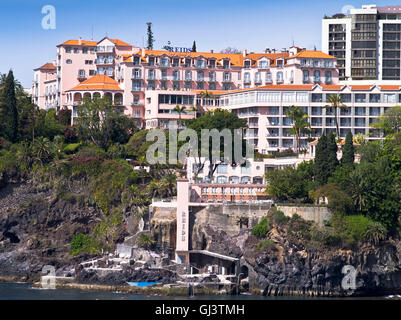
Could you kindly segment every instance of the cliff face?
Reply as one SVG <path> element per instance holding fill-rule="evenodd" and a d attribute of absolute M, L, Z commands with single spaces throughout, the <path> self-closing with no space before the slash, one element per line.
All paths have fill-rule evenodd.
<path fill-rule="evenodd" d="M 255 293 L 267 295 L 302 295 L 323 296 L 372 295 L 393 294 L 401 292 L 401 243 L 398 238 L 383 242 L 376 246 L 368 244 L 360 245 L 357 250 L 343 250 L 326 247 L 319 247 L 312 245 L 299 236 L 289 232 L 286 228 L 275 225 L 268 233 L 266 238 L 260 239 L 252 235 L 249 228 L 242 229 L 234 236 L 229 236 L 226 231 L 233 229 L 223 224 L 211 225 L 205 211 L 200 211 L 192 230 L 192 249 L 203 249 L 233 257 L 240 258 L 242 278 L 246 288 Z M 345 290 L 342 286 L 343 281 L 347 281 L 346 274 L 342 273 L 343 267 L 347 265 L 352 266 L 355 270 L 355 289 Z M 264 240 L 268 244 L 264 246 L 259 246 Z"/>

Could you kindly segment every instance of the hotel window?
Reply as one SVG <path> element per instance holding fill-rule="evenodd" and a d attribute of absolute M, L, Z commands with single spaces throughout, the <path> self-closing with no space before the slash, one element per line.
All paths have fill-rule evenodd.
<path fill-rule="evenodd" d="M 258 68 L 261 69 L 267 69 L 268 67 L 268 61 L 266 60 L 262 60 L 258 61 Z"/>
<path fill-rule="evenodd" d="M 308 100 L 309 94 L 306 92 L 297 92 L 296 95 L 296 101 L 299 102 L 308 102 L 309 98 Z"/>
<path fill-rule="evenodd" d="M 251 81 L 250 76 L 250 72 L 245 72 L 244 75 L 244 83 L 250 83 Z"/>
<path fill-rule="evenodd" d="M 216 61 L 214 60 L 210 60 L 209 63 L 209 68 L 210 68 L 214 69 L 216 66 Z"/>
<path fill-rule="evenodd" d="M 279 82 L 283 82 L 283 72 L 279 71 L 281 72 L 277 72 L 276 77 L 276 81 Z"/>
<path fill-rule="evenodd" d="M 360 103 L 362 103 L 366 102 L 366 94 L 355 94 L 355 102 Z"/>
<path fill-rule="evenodd" d="M 238 75 L 237 80 L 241 80 L 241 72 L 238 72 L 237 75 Z"/>
<path fill-rule="evenodd" d="M 277 66 L 278 68 L 282 68 L 283 66 L 283 60 L 282 59 L 278 59 L 277 62 Z"/>
<path fill-rule="evenodd" d="M 384 101 L 382 102 L 387 103 L 396 103 L 396 94 L 384 94 L 383 99 L 384 97 Z"/>
<path fill-rule="evenodd" d="M 140 63 L 140 57 L 138 56 L 134 56 L 133 60 L 133 64 L 135 65 L 139 65 Z"/>
<path fill-rule="evenodd" d="M 148 79 L 151 80 L 155 80 L 156 76 L 155 78 L 155 71 L 154 69 L 150 69 L 149 71 L 148 69 Z"/>
<path fill-rule="evenodd" d="M 135 80 L 133 80 L 132 83 L 132 91 L 141 91 L 141 81 Z"/>
<path fill-rule="evenodd" d="M 217 173 L 219 173 L 226 174 L 227 172 L 228 165 L 226 164 L 219 164 L 217 168 Z"/>
<path fill-rule="evenodd" d="M 347 103 L 351 102 L 351 94 L 340 94 L 340 96 L 342 100 L 343 103 Z"/>
<path fill-rule="evenodd" d="M 258 83 L 258 84 L 261 83 L 261 76 L 260 72 L 256 72 L 255 75 L 255 84 Z"/>
<path fill-rule="evenodd" d="M 223 63 L 223 67 L 224 69 L 228 69 L 230 67 L 230 63 L 229 60 L 224 60 Z"/>
<path fill-rule="evenodd" d="M 204 72 L 202 71 L 198 71 L 197 74 L 197 81 L 204 81 Z"/>
<path fill-rule="evenodd" d="M 78 71 L 78 74 L 79 78 L 85 78 L 85 70 L 81 69 Z"/>
<path fill-rule="evenodd" d="M 71 53 L 71 48 L 70 47 L 66 47 L 65 49 L 66 53 Z"/>
<path fill-rule="evenodd" d="M 192 71 L 185 71 L 185 81 L 192 81 Z"/>
<path fill-rule="evenodd" d="M 179 90 L 180 88 L 179 82 L 175 81 L 173 83 L 173 90 Z"/>
<path fill-rule="evenodd" d="M 96 74 L 96 70 L 89 70 L 89 75 L 92 76 Z"/>
<path fill-rule="evenodd" d="M 323 100 L 323 96 L 322 94 L 312 93 L 312 102 L 322 102 Z"/>
<path fill-rule="evenodd" d="M 106 72 L 107 76 L 111 76 L 109 77 L 113 76 L 114 70 L 112 67 L 108 67 Z"/>
<path fill-rule="evenodd" d="M 155 90 L 155 81 L 148 81 L 147 88 L 149 90 Z"/>
<path fill-rule="evenodd" d="M 79 48 L 74 48 L 74 53 L 79 53 Z"/>
<path fill-rule="evenodd" d="M 214 83 L 210 83 L 209 86 L 209 90 L 216 90 L 216 84 Z"/>
<path fill-rule="evenodd" d="M 327 83 L 331 83 L 332 81 L 332 75 L 331 71 L 325 71 L 325 82 Z"/>
<path fill-rule="evenodd" d="M 192 83 L 190 82 L 185 82 L 185 89 L 192 89 Z"/>
<path fill-rule="evenodd" d="M 369 97 L 369 102 L 374 103 L 379 103 L 380 101 L 380 94 L 370 94 Z"/>
<path fill-rule="evenodd" d="M 303 73 L 303 82 L 307 82 L 311 81 L 309 79 L 309 72 L 308 70 L 304 70 Z"/>
<path fill-rule="evenodd" d="M 99 67 L 97 73 L 99 75 L 104 75 L 105 74 L 105 70 L 104 67 Z"/>
<path fill-rule="evenodd" d="M 178 70 L 174 70 L 173 73 L 173 80 L 175 81 L 179 81 L 180 79 L 180 74 Z"/>
<path fill-rule="evenodd" d="M 161 81 L 161 89 L 163 90 L 167 90 L 167 82 L 165 81 Z"/>
<path fill-rule="evenodd" d="M 224 84 L 223 86 L 223 90 L 231 90 L 231 84 Z"/>
<path fill-rule="evenodd" d="M 204 83 L 202 82 L 198 82 L 197 85 L 197 90 L 203 90 L 204 88 Z"/>
<path fill-rule="evenodd" d="M 247 70 L 248 69 L 251 67 L 251 61 L 247 60 L 245 61 L 244 62 L 244 66 Z"/>
<path fill-rule="evenodd" d="M 271 83 L 272 81 L 272 76 L 270 72 L 266 72 L 266 83 Z"/>
<path fill-rule="evenodd" d="M 209 81 L 216 81 L 216 74 L 213 70 L 212 72 L 209 72 Z"/>
<path fill-rule="evenodd" d="M 223 76 L 223 81 L 228 82 L 232 81 L 231 80 L 231 74 L 229 72 L 225 72 Z"/>
<path fill-rule="evenodd" d="M 141 69 L 133 69 L 132 74 L 134 79 L 140 79 L 141 77 Z"/>
<path fill-rule="evenodd" d="M 90 48 L 90 53 L 93 54 L 96 52 L 95 48 Z"/>
<path fill-rule="evenodd" d="M 88 48 L 83 48 L 82 51 L 83 54 L 87 54 L 88 52 Z"/>
<path fill-rule="evenodd" d="M 199 60 L 196 60 L 196 67 L 199 68 L 205 68 L 206 66 L 206 60 L 201 59 L 197 59 Z"/>
<path fill-rule="evenodd" d="M 164 67 L 168 67 L 169 65 L 169 58 L 165 57 L 161 57 L 163 58 L 160 58 L 160 66 Z"/>
<path fill-rule="evenodd" d="M 173 61 L 173 67 L 178 67 L 179 65 L 179 59 L 178 58 L 174 58 Z"/>
<path fill-rule="evenodd" d="M 139 103 L 139 95 L 133 95 L 133 103 L 134 105 L 138 105 Z"/>
<path fill-rule="evenodd" d="M 314 71 L 314 82 L 320 82 L 320 72 L 321 71 L 318 70 Z"/>
<path fill-rule="evenodd" d="M 186 68 L 190 68 L 191 66 L 191 59 L 185 59 L 185 66 Z"/>
<path fill-rule="evenodd" d="M 155 58 L 153 57 L 149 57 L 149 66 L 154 66 L 155 64 Z"/>
<path fill-rule="evenodd" d="M 67 59 L 66 62 L 66 64 L 72 64 L 72 60 L 71 59 Z"/>

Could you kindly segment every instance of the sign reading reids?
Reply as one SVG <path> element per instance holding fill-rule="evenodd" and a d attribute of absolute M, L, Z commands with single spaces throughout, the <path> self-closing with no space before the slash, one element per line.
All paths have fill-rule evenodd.
<path fill-rule="evenodd" d="M 170 47 L 169 50 L 171 52 L 182 52 L 180 53 L 187 52 L 192 52 L 192 49 L 191 48 L 179 47 Z"/>

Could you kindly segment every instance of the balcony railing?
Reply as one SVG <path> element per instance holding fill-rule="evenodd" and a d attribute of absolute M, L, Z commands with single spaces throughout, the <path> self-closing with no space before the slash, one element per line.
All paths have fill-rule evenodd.
<path fill-rule="evenodd" d="M 114 60 L 112 59 L 97 59 L 96 62 L 96 64 L 101 64 L 106 65 L 113 64 L 114 62 Z"/>

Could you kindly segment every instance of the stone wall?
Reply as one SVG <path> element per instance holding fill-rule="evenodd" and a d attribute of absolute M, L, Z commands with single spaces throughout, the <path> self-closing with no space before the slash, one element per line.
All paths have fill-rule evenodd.
<path fill-rule="evenodd" d="M 317 207 L 289 206 L 284 206 L 278 205 L 276 210 L 282 211 L 286 216 L 291 217 L 295 214 L 297 214 L 305 220 L 312 221 L 316 222 L 319 226 L 323 226 L 325 220 L 329 221 L 331 217 L 331 213 L 327 207 Z"/>
<path fill-rule="evenodd" d="M 236 236 L 242 228 L 251 228 L 257 224 L 268 212 L 271 207 L 271 204 L 228 204 L 226 205 L 210 205 L 196 213 L 195 224 L 199 224 L 203 223 L 209 225 L 215 226 L 225 231 L 230 237 Z M 249 225 L 244 225 L 245 222 Z"/>

